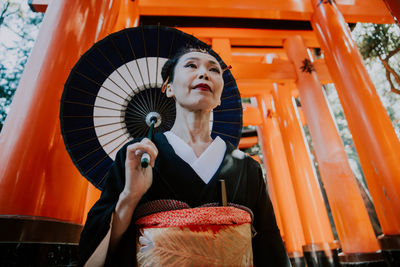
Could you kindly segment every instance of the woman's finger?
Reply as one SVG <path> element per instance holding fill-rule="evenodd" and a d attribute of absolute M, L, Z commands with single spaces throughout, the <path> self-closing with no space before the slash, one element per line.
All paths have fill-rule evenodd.
<path fill-rule="evenodd" d="M 140 143 L 146 146 L 149 150 L 144 151 L 146 152 L 150 155 L 151 161 L 150 163 L 153 167 L 152 161 L 153 163 L 155 159 L 158 154 L 158 150 L 154 143 L 150 140 L 148 138 L 144 138 Z"/>
<path fill-rule="evenodd" d="M 154 143 L 150 140 L 148 138 L 144 138 L 140 143 L 145 144 L 151 146 L 156 153 L 157 154 L 158 154 L 158 150 Z"/>
<path fill-rule="evenodd" d="M 158 151 L 154 144 L 149 140 L 147 141 L 133 144 L 128 146 L 127 149 L 127 159 L 132 160 L 139 159 L 144 152 L 145 154 L 145 152 L 149 154 L 153 162 L 156 157 L 157 157 L 158 153 Z"/>

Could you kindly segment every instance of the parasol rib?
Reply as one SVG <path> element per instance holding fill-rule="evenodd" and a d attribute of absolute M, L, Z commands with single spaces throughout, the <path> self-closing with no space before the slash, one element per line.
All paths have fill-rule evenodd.
<path fill-rule="evenodd" d="M 125 142 L 122 142 L 111 151 L 110 153 L 112 153 L 117 149 L 118 149 L 128 140 L 130 139 L 128 138 L 123 141 Z M 102 183 L 106 176 L 108 172 L 107 171 L 104 175 L 99 181 L 96 185 L 97 188 L 101 183 Z M 103 160 L 106 158 L 105 156 Z"/>
<path fill-rule="evenodd" d="M 239 125 L 242 123 L 238 122 L 224 121 L 214 120 L 210 120 L 210 122 L 224 123 L 231 124 L 239 124 Z"/>
<path fill-rule="evenodd" d="M 112 92 L 112 90 L 108 88 L 87 76 L 75 70 L 74 73 L 75 73 L 92 82 L 98 86 L 106 89 L 111 92 Z M 107 77 L 107 79 L 108 79 L 112 82 L 124 92 L 128 96 L 130 96 L 128 92 L 127 92 L 122 88 L 114 81 L 111 78 Z M 119 95 L 115 93 L 115 92 L 113 93 L 117 95 Z M 120 96 L 123 100 L 124 98 Z"/>
<path fill-rule="evenodd" d="M 86 154 L 82 157 L 75 162 L 78 162 L 84 159 L 94 153 L 100 149 L 101 149 L 113 142 L 118 139 L 124 135 L 126 134 L 124 133 L 122 134 L 117 137 L 116 137 L 113 139 L 104 144 L 103 143 L 103 147 L 100 146 Z"/>
<path fill-rule="evenodd" d="M 63 100 L 64 103 L 74 104 L 79 105 L 92 107 L 101 108 L 105 109 L 110 110 L 120 111 L 120 109 L 116 109 L 108 107 L 101 106 L 90 104 L 78 102 L 71 101 L 67 100 Z"/>
<path fill-rule="evenodd" d="M 215 110 L 213 110 L 214 113 L 219 112 L 224 112 L 231 111 L 242 110 L 241 106 L 240 108 L 225 109 Z"/>
<path fill-rule="evenodd" d="M 157 29 L 157 52 L 156 68 L 155 72 L 156 82 L 156 88 L 158 84 L 158 74 L 159 58 L 159 54 L 160 36 L 160 24 L 158 24 Z M 158 101 L 161 101 L 160 92 L 157 92 L 156 90 L 155 94 L 157 95 L 155 102 L 155 106 L 158 107 L 160 102 Z"/>
<path fill-rule="evenodd" d="M 125 98 L 124 98 L 110 89 L 102 85 L 98 85 L 102 88 L 103 88 L 111 93 L 125 101 Z M 81 91 L 83 92 L 84 90 L 74 86 L 68 86 L 68 88 L 71 88 L 76 90 Z M 86 77 L 84 78 L 88 78 L 88 80 L 96 84 L 97 85 L 99 84 L 93 80 L 89 79 L 91 78 Z M 83 75 L 81 74 L 80 73 L 75 71 L 75 73 L 78 73 L 79 75 Z M 97 98 L 97 95 L 96 96 Z"/>
<path fill-rule="evenodd" d="M 127 62 L 118 48 L 115 44 L 114 40 L 110 37 L 111 40 L 114 47 L 114 48 L 117 52 L 120 57 L 120 58 L 123 63 L 123 67 L 124 65 L 130 75 L 132 79 L 135 84 L 136 88 L 140 88 L 139 87 L 132 73 L 131 72 L 130 68 L 128 67 Z M 146 106 L 145 101 L 145 100 L 141 94 L 139 92 L 137 95 L 141 95 L 141 99 L 137 98 L 137 99 L 143 107 Z M 132 88 L 132 92 L 136 95 L 136 94 L 134 90 Z M 144 111 L 145 113 L 147 112 L 145 111 Z M 148 113 L 148 108 L 147 111 Z"/>
<path fill-rule="evenodd" d="M 120 89 L 127 95 L 129 96 L 130 94 L 126 91 L 118 84 L 116 82 L 103 72 L 93 63 L 86 58 L 85 59 L 86 63 L 87 62 L 93 67 L 100 73 L 103 75 Z M 83 76 L 91 81 L 95 82 L 97 85 L 101 86 L 103 85 L 101 85 L 90 78 L 86 76 L 83 74 L 79 73 L 80 75 L 84 75 Z"/>
<path fill-rule="evenodd" d="M 169 109 L 173 109 L 175 105 L 176 104 L 172 101 L 165 101 L 159 109 L 159 111 L 161 114 L 165 114 L 164 112 Z"/>
<path fill-rule="evenodd" d="M 123 127 L 116 129 L 110 132 L 108 132 L 104 134 L 90 138 L 91 139 L 87 139 L 81 142 L 73 144 L 74 145 L 70 145 L 70 149 L 71 149 L 79 145 L 81 145 L 86 143 L 100 138 L 113 133 L 119 131 L 124 130 L 122 129 L 126 129 L 126 127 Z"/>
<path fill-rule="evenodd" d="M 121 124 L 121 122 L 115 122 L 111 123 L 100 125 L 87 127 L 79 128 L 67 131 L 64 131 L 64 134 L 67 134 L 80 131 L 87 130 L 91 129 L 104 127 L 117 124 Z"/>
<path fill-rule="evenodd" d="M 131 86 L 126 80 L 124 76 L 119 72 L 118 68 L 115 67 L 112 63 L 106 56 L 102 51 L 100 48 L 96 47 L 96 48 L 107 61 L 111 66 L 114 70 L 114 71 L 118 73 L 118 74 L 121 78 L 128 86 L 131 90 L 133 93 L 134 91 L 134 90 Z"/>
<path fill-rule="evenodd" d="M 150 87 L 151 88 L 150 72 L 148 62 L 147 51 L 146 47 L 146 43 L 144 35 L 143 25 L 142 23 L 141 28 L 142 36 L 143 40 L 144 54 L 145 52 L 146 65 L 147 69 L 148 79 Z M 149 91 L 150 95 L 150 106 L 154 111 L 154 106 L 153 101 L 152 92 L 151 90 Z M 148 91 L 146 89 L 146 96 Z"/>
<path fill-rule="evenodd" d="M 127 36 L 127 32 L 126 34 L 131 51 L 136 63 L 137 68 L 139 72 L 139 74 L 141 78 L 144 88 L 147 89 L 146 84 L 144 81 L 142 73 L 138 63 L 138 61 L 135 53 L 130 39 L 128 35 Z M 146 104 L 147 110 L 149 110 L 149 108 Z M 148 97 L 145 98 L 147 98 L 147 101 L 149 101 Z M 147 94 L 145 95 L 147 96 Z"/>
<path fill-rule="evenodd" d="M 119 106 L 127 108 L 125 107 L 127 106 L 122 105 L 119 103 L 111 100 L 107 98 L 102 97 L 82 89 L 78 88 L 74 86 L 70 86 L 68 87 L 74 90 L 79 91 L 85 94 L 100 98 L 104 100 L 115 104 Z M 125 99 L 121 97 L 121 99 L 125 100 Z M 116 94 L 116 95 L 120 96 L 117 94 Z"/>
<path fill-rule="evenodd" d="M 235 94 L 233 94 L 231 95 L 226 97 L 222 97 L 221 100 L 221 101 L 224 100 L 235 97 L 241 97 Z"/>
<path fill-rule="evenodd" d="M 146 83 L 144 81 L 143 76 L 141 72 L 141 70 L 138 63 L 136 55 L 133 48 L 132 44 L 128 35 L 127 36 L 127 32 L 125 32 L 131 51 L 136 63 L 138 71 L 139 71 L 139 74 L 141 78 L 142 82 L 146 89 Z"/>
<path fill-rule="evenodd" d="M 91 168 L 88 169 L 84 175 L 86 175 L 92 170 L 99 164 L 103 161 L 108 157 L 109 157 L 108 154 L 94 164 Z M 119 146 L 115 147 L 110 153 L 111 153 L 117 149 L 117 148 L 123 144 L 128 140 L 130 139 L 128 138 L 127 138 L 122 142 L 121 142 Z"/>

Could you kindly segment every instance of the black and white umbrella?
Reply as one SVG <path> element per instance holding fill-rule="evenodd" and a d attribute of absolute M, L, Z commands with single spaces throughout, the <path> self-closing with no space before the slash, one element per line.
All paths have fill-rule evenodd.
<path fill-rule="evenodd" d="M 175 104 L 174 100 L 165 96 L 161 91 L 162 84 L 161 71 L 163 64 L 179 50 L 183 47 L 197 47 L 207 49 L 220 63 L 223 68 L 227 67 L 219 56 L 204 43 L 192 36 L 173 28 L 158 26 L 142 26 L 134 28 L 129 28 L 112 34 L 95 44 L 81 57 L 72 70 L 65 85 L 61 101 L 60 115 L 61 129 L 66 147 L 73 161 L 81 173 L 85 177 L 98 188 L 102 189 L 106 174 L 114 160 L 117 152 L 125 143 L 137 137 L 145 136 L 149 128 L 149 121 L 152 116 L 158 117 L 153 132 L 161 132 L 168 131 L 173 125 L 175 118 Z M 210 123 L 212 138 L 219 136 L 237 146 L 240 138 L 242 125 L 242 108 L 240 95 L 235 81 L 230 71 L 226 70 L 223 75 L 225 83 L 221 99 L 221 105 L 213 110 Z"/>

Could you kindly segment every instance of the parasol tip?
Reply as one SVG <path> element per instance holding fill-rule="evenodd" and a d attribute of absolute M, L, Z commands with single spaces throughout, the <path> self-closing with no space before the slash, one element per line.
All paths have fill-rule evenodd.
<path fill-rule="evenodd" d="M 154 123 L 154 127 L 156 128 L 160 125 L 162 120 L 161 119 L 161 115 L 157 112 L 151 112 L 146 116 L 145 120 L 146 124 L 150 127 L 152 123 L 153 121 Z"/>

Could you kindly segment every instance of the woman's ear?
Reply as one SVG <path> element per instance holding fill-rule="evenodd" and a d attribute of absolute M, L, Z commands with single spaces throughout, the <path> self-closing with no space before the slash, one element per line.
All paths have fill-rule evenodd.
<path fill-rule="evenodd" d="M 169 84 L 167 84 L 166 89 L 166 96 L 169 97 L 173 97 L 174 95 L 172 86 L 169 82 Z"/>

